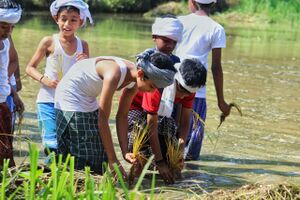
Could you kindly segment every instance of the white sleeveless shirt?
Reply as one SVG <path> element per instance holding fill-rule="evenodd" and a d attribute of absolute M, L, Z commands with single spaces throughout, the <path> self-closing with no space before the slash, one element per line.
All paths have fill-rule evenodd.
<path fill-rule="evenodd" d="M 53 37 L 54 47 L 55 48 L 53 54 L 49 55 L 46 60 L 46 64 L 45 71 L 44 75 L 48 77 L 53 80 L 59 80 L 68 72 L 71 67 L 76 61 L 76 54 L 78 53 L 82 53 L 83 49 L 81 40 L 77 37 L 76 36 L 77 42 L 77 47 L 76 52 L 72 55 L 71 56 L 65 53 L 63 49 L 59 40 L 59 35 L 54 33 Z M 47 87 L 49 86 L 42 85 L 37 97 L 37 103 L 54 103 L 55 89 L 51 88 Z"/>
<path fill-rule="evenodd" d="M 10 94 L 11 93 L 11 89 L 9 84 L 8 71 L 9 59 L 9 55 L 10 43 L 8 39 L 4 39 L 6 40 L 2 40 L 3 44 L 3 48 L 0 51 L 0 103 L 1 103 L 5 102 L 7 98 Z"/>
<path fill-rule="evenodd" d="M 127 66 L 121 58 L 108 56 L 104 56 L 81 60 L 77 62 L 63 78 L 58 85 L 56 90 L 55 97 L 55 108 L 65 111 L 86 112 L 91 112 L 95 111 L 99 108 L 96 97 L 102 92 L 103 81 L 98 74 L 96 70 L 96 63 L 97 59 L 110 59 L 115 61 L 120 67 L 121 75 L 117 88 L 119 88 L 122 84 L 124 82 L 127 71 Z M 131 88 L 135 85 L 135 81 L 126 86 L 126 88 Z"/>

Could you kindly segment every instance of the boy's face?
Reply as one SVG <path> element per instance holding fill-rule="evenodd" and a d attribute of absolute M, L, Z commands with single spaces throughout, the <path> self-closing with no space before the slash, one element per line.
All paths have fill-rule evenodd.
<path fill-rule="evenodd" d="M 176 41 L 164 36 L 160 36 L 154 35 L 153 37 L 153 41 L 154 41 L 158 50 L 163 53 L 170 55 L 173 51 L 176 46 L 177 42 Z"/>
<path fill-rule="evenodd" d="M 60 32 L 64 35 L 69 36 L 74 35 L 74 34 L 77 30 L 82 25 L 83 21 L 83 20 L 80 19 L 80 16 L 78 12 L 70 10 L 71 11 L 66 10 L 62 10 L 55 18 L 57 23 L 59 27 Z"/>
<path fill-rule="evenodd" d="M 9 37 L 9 36 L 12 32 L 14 25 L 15 24 L 12 24 L 4 22 L 0 22 L 0 40 L 3 40 Z"/>

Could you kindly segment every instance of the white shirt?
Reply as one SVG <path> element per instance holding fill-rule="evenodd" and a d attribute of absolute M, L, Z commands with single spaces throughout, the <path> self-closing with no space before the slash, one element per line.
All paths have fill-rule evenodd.
<path fill-rule="evenodd" d="M 83 49 L 81 40 L 77 37 L 77 48 L 76 52 L 72 55 L 71 56 L 65 53 L 60 43 L 58 34 L 54 34 L 53 37 L 54 46 L 55 50 L 54 50 L 53 54 L 49 55 L 46 60 L 46 64 L 45 71 L 44 75 L 48 77 L 53 80 L 59 80 L 63 77 L 62 76 L 66 74 L 71 67 L 76 61 L 76 54 L 78 53 L 82 53 Z M 51 88 L 47 87 L 49 86 L 42 85 L 38 94 L 36 103 L 54 103 L 55 89 Z"/>
<path fill-rule="evenodd" d="M 223 27 L 208 16 L 199 16 L 193 13 L 188 15 L 178 17 L 184 27 L 182 41 L 178 43 L 174 53 L 180 58 L 181 62 L 182 61 L 187 58 L 198 58 L 208 71 L 208 56 L 211 50 L 215 48 L 226 48 L 226 37 L 225 32 Z M 197 92 L 195 96 L 199 98 L 206 98 L 206 87 L 201 87 Z"/>
<path fill-rule="evenodd" d="M 7 39 L 0 41 L 3 43 L 3 47 L 0 51 L 0 103 L 6 102 L 7 97 L 10 95 L 11 91 L 10 85 L 9 84 L 8 71 L 9 59 L 9 55 L 10 43 L 8 39 Z"/>
<path fill-rule="evenodd" d="M 59 83 L 56 89 L 55 98 L 55 108 L 65 111 L 86 112 L 91 112 L 95 111 L 99 108 L 96 97 L 101 94 L 103 83 L 103 81 L 98 74 L 96 70 L 96 63 L 97 59 L 101 58 L 114 60 L 120 67 L 121 75 L 119 82 L 117 87 L 119 88 L 122 84 L 124 82 L 127 71 L 127 67 L 121 58 L 105 56 L 106 57 L 99 57 L 86 59 L 78 61 L 69 71 L 63 78 Z M 135 82 L 132 82 L 125 87 L 130 88 L 134 86 Z"/>

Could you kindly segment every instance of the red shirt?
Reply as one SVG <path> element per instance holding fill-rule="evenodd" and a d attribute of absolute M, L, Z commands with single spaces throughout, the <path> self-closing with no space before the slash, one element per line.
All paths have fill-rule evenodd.
<path fill-rule="evenodd" d="M 149 113 L 153 114 L 157 114 L 159 107 L 162 94 L 161 94 L 160 90 L 156 89 L 153 93 L 148 92 L 142 93 L 144 92 L 138 92 L 136 96 L 134 98 L 131 105 L 130 110 L 144 110 Z M 178 103 L 182 104 L 182 107 L 187 108 L 192 108 L 193 103 L 194 99 L 195 93 L 192 94 L 183 98 L 175 98 L 175 102 L 173 103 Z"/>

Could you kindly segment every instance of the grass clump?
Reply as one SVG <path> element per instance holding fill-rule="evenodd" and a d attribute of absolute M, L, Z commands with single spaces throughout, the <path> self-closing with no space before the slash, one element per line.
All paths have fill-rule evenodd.
<path fill-rule="evenodd" d="M 174 178 L 181 178 L 181 171 L 183 168 L 183 164 L 184 148 L 181 147 L 180 144 L 179 140 L 178 140 L 174 138 L 168 138 L 167 140 L 166 138 L 167 154 L 166 152 L 168 166 L 172 173 Z"/>
<path fill-rule="evenodd" d="M 145 145 L 149 138 L 149 127 L 147 124 L 143 124 L 135 123 L 132 133 L 133 135 L 133 151 L 132 149 L 133 157 L 138 160 L 137 161 L 138 163 L 131 166 L 129 174 L 129 183 L 132 184 L 134 180 L 134 177 L 137 176 L 138 170 L 139 172 L 138 168 L 143 168 L 145 165 L 147 161 L 147 159 L 141 152 L 141 148 Z"/>

